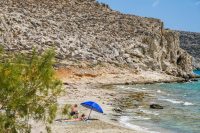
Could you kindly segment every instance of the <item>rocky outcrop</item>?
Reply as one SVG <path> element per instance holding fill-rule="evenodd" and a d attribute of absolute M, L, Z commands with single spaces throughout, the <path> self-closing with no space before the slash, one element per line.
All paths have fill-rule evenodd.
<path fill-rule="evenodd" d="M 191 32 L 179 31 L 178 31 L 180 34 L 180 42 L 181 46 L 180 44 L 181 48 L 183 48 L 185 50 L 194 57 L 193 61 L 193 65 L 195 68 L 199 68 L 200 70 L 200 33 Z"/>
<path fill-rule="evenodd" d="M 131 15 L 126 15 L 110 9 L 107 5 L 98 3 L 94 0 L 22 0 L 0 0 L 0 43 L 7 51 L 24 52 L 28 52 L 32 51 L 33 47 L 37 49 L 39 53 L 44 50 L 50 48 L 55 48 L 57 55 L 57 59 L 62 63 L 67 63 L 68 65 L 79 64 L 82 62 L 86 62 L 90 64 L 95 64 L 104 63 L 127 66 L 138 69 L 158 71 L 177 76 L 186 76 L 191 73 L 191 56 L 179 47 L 179 37 L 178 33 L 168 30 L 164 30 L 163 23 L 159 19 L 147 18 Z"/>

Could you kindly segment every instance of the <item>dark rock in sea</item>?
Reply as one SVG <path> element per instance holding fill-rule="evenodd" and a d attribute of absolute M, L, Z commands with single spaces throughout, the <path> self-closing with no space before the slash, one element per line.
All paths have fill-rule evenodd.
<path fill-rule="evenodd" d="M 182 81 L 178 83 L 192 82 L 198 82 L 198 80 L 196 79 L 185 79 L 185 81 Z"/>
<path fill-rule="evenodd" d="M 116 119 L 109 119 L 113 121 L 119 121 Z"/>
<path fill-rule="evenodd" d="M 158 104 L 151 104 L 150 107 L 152 109 L 164 109 L 164 107 Z"/>
<path fill-rule="evenodd" d="M 192 79 L 189 81 L 197 82 L 199 80 L 197 79 Z"/>
<path fill-rule="evenodd" d="M 113 111 L 115 111 L 117 113 L 122 113 L 122 109 L 118 107 L 119 108 L 114 108 Z"/>

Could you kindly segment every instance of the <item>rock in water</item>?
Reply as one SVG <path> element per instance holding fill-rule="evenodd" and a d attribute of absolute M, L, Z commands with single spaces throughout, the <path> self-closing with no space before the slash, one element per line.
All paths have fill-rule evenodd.
<path fill-rule="evenodd" d="M 113 111 L 117 113 L 122 113 L 122 109 L 118 107 L 116 108 L 114 108 Z"/>
<path fill-rule="evenodd" d="M 158 104 L 151 104 L 150 107 L 152 109 L 164 109 L 164 107 Z"/>

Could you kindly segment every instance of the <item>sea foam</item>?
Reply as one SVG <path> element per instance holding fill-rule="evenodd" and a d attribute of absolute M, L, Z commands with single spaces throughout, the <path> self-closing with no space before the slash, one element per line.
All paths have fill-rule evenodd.
<path fill-rule="evenodd" d="M 195 104 L 188 102 L 184 102 L 185 107 L 186 106 L 193 105 Z"/>
<path fill-rule="evenodd" d="M 137 125 L 132 125 L 134 124 L 129 123 L 130 118 L 127 116 L 124 116 L 120 117 L 120 118 L 119 122 L 125 126 L 131 129 L 133 129 L 140 132 L 147 133 L 161 133 L 159 132 L 151 131 L 147 128 L 142 127 Z"/>
<path fill-rule="evenodd" d="M 184 102 L 182 101 L 181 101 L 173 99 L 160 99 L 158 100 L 167 101 L 175 104 L 179 104 Z"/>
<path fill-rule="evenodd" d="M 146 114 L 159 115 L 159 113 L 155 111 L 152 111 L 140 109 L 140 111 Z"/>
<path fill-rule="evenodd" d="M 166 101 L 170 102 L 174 104 L 182 104 L 186 106 L 193 105 L 195 105 L 193 103 L 181 101 L 182 100 L 170 99 L 160 99 L 158 100 Z"/>

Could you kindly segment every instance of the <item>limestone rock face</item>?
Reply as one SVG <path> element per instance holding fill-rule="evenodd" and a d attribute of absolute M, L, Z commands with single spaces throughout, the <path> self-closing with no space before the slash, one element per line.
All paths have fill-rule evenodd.
<path fill-rule="evenodd" d="M 159 19 L 147 18 L 131 15 L 122 14 L 116 11 L 111 10 L 107 5 L 98 3 L 94 0 L 28 0 L 24 1 L 20 0 L 0 0 L 0 44 L 3 45 L 6 50 L 18 52 L 30 52 L 34 48 L 38 49 L 38 53 L 49 48 L 55 48 L 57 55 L 57 59 L 61 62 L 65 62 L 78 63 L 83 61 L 96 64 L 101 63 L 109 63 L 119 65 L 126 65 L 135 68 L 146 70 L 158 71 L 177 76 L 185 76 L 191 73 L 192 68 L 191 65 L 192 60 L 190 55 L 179 47 L 179 37 L 178 33 L 168 30 L 164 30 L 163 23 Z"/>
<path fill-rule="evenodd" d="M 180 44 L 181 48 L 182 48 L 188 52 L 188 53 L 194 57 L 193 61 L 193 65 L 195 68 L 199 68 L 200 70 L 200 33 L 191 32 L 179 31 L 178 31 L 180 34 L 180 42 L 181 46 Z"/>

